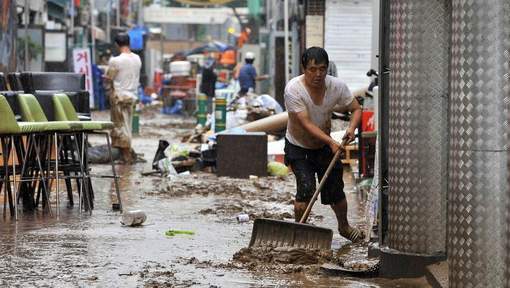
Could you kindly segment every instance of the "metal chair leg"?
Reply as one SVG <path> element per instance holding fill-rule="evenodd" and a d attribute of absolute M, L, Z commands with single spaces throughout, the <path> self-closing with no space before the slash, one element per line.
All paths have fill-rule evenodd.
<path fill-rule="evenodd" d="M 11 151 L 13 162 L 13 166 L 12 164 L 13 170 L 13 184 L 14 199 L 15 219 L 17 222 L 18 218 L 17 191 L 16 171 L 15 155 L 14 140 L 14 136 L 11 135 Z"/>
<path fill-rule="evenodd" d="M 43 189 L 43 197 L 45 197 L 46 202 L 49 203 L 49 196 L 47 192 L 49 191 L 48 188 L 49 188 L 47 184 L 47 179 L 44 175 L 43 171 L 42 162 L 40 158 L 40 148 L 37 143 L 35 139 L 33 139 L 33 143 L 36 154 L 36 158 L 37 162 L 42 185 Z M 51 217 L 51 214 L 52 216 L 51 209 L 47 209 Z M 33 135 L 31 136 L 35 138 Z M 49 206 L 45 207 L 49 208 Z"/>
<path fill-rule="evenodd" d="M 60 207 L 59 186 L 59 162 L 60 144 L 58 141 L 58 137 L 57 133 L 54 133 L 54 139 L 55 143 L 54 145 L 56 150 L 55 155 L 56 155 L 55 160 L 55 169 L 56 189 L 56 211 L 57 219 L 60 215 L 59 211 Z"/>
<path fill-rule="evenodd" d="M 9 204 L 10 215 L 14 217 L 14 206 L 12 196 L 12 191 L 10 183 L 9 168 L 10 150 L 11 150 L 9 142 L 9 139 L 2 138 L 1 140 L 2 146 L 2 155 L 4 163 L 4 172 L 5 170 L 4 178 L 4 182 L 5 186 L 4 191 L 4 217 L 7 209 L 7 200 Z"/>
<path fill-rule="evenodd" d="M 82 194 L 84 193 L 83 189 L 87 179 L 88 179 L 88 173 L 84 168 L 84 162 L 83 158 L 84 150 L 83 152 L 84 146 L 84 137 L 80 137 L 82 138 L 81 144 L 82 148 L 80 149 L 78 145 L 78 137 L 75 136 L 73 141 L 75 146 L 76 151 L 78 152 L 80 165 L 81 179 L 81 184 L 79 188 L 79 213 L 81 213 L 83 208 L 82 207 L 84 199 L 87 199 L 88 202 L 88 191 L 85 191 L 86 195 Z M 88 204 L 87 205 L 87 209 L 91 210 Z M 88 190 L 86 186 L 85 188 L 87 190 Z"/>
<path fill-rule="evenodd" d="M 113 175 L 115 188 L 120 212 L 124 211 L 123 210 L 122 204 L 119 187 L 118 178 L 116 173 L 115 166 L 113 161 L 113 157 L 111 148 L 110 137 L 108 133 L 104 133 L 105 137 L 106 137 L 109 155 L 110 161 L 112 167 L 112 171 Z"/>

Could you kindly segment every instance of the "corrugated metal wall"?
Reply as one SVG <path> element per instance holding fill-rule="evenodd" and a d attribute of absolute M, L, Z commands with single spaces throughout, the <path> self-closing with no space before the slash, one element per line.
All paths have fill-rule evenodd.
<path fill-rule="evenodd" d="M 390 0 L 390 46 L 389 137 L 389 213 L 388 246 L 401 252 L 427 254 L 444 250 L 445 238 L 447 242 L 450 287 L 510 287 L 510 184 L 508 148 L 509 139 L 510 65 L 510 0 L 471 1 L 459 0 Z M 448 208 L 445 214 L 445 185 L 448 181 Z"/>
<path fill-rule="evenodd" d="M 509 69 L 510 27 L 510 2 L 506 0 L 471 1 L 453 0 L 452 29 L 450 130 L 450 179 L 448 221 L 449 280 L 451 287 L 504 287 L 508 284 L 505 275 L 508 269 L 505 262 L 508 252 L 507 246 L 508 236 L 508 164 L 507 160 L 508 140 L 508 103 L 510 99 Z"/>
<path fill-rule="evenodd" d="M 328 53 L 330 60 L 336 64 L 339 77 L 348 85 L 351 90 L 355 90 L 368 87 L 370 79 L 366 76 L 366 72 L 370 69 L 371 59 L 371 51 L 372 5 L 371 0 L 326 0 L 324 48 Z"/>
<path fill-rule="evenodd" d="M 425 1 L 391 0 L 390 5 L 390 70 L 389 115 L 389 168 L 388 247 L 406 253 L 430 254 L 444 253 L 446 238 L 447 147 L 447 118 L 449 43 L 449 36 L 450 11 L 449 0 L 429 0 Z"/>

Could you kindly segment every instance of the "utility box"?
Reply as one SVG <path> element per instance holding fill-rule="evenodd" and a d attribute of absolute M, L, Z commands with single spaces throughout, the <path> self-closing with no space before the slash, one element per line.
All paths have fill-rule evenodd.
<path fill-rule="evenodd" d="M 217 145 L 216 149 L 217 153 L 216 166 L 218 176 L 225 176 L 237 178 L 249 178 L 250 175 L 263 176 L 267 176 L 267 135 L 263 132 L 250 132 L 243 134 L 217 134 Z"/>

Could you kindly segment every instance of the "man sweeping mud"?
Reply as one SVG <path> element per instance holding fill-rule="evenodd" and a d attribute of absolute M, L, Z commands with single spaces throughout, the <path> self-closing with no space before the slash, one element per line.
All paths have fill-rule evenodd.
<path fill-rule="evenodd" d="M 327 53 L 324 49 L 317 47 L 311 47 L 304 52 L 301 61 L 304 70 L 304 74 L 291 79 L 284 90 L 285 105 L 289 115 L 286 134 L 285 149 L 285 163 L 290 165 L 295 175 L 297 184 L 297 191 L 294 204 L 295 216 L 296 221 L 299 221 L 314 193 L 316 184 L 315 174 L 321 179 L 334 155 L 338 150 L 343 148 L 339 142 L 330 137 L 332 112 L 352 112 L 350 124 L 343 138 L 348 143 L 354 140 L 355 136 L 354 132 L 360 120 L 361 114 L 361 107 L 346 85 L 337 78 L 327 75 L 329 61 Z M 343 170 L 341 163 L 336 163 L 321 192 L 321 204 L 330 205 L 336 215 L 340 235 L 354 242 L 362 240 L 364 236 L 360 230 L 350 226 L 347 219 L 347 201 L 344 193 Z"/>

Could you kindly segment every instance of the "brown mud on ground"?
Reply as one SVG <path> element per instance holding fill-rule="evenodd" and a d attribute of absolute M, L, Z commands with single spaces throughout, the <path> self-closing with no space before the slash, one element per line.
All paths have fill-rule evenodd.
<path fill-rule="evenodd" d="M 202 287 L 206 288 L 225 287 L 302 287 L 306 288 L 347 287 L 428 287 L 423 278 L 409 280 L 373 278 L 367 279 L 352 277 L 323 275 L 319 268 L 321 262 L 337 260 L 337 253 L 362 253 L 357 249 L 345 250 L 349 243 L 335 231 L 332 252 L 311 252 L 299 250 L 247 250 L 255 217 L 267 217 L 292 221 L 292 202 L 295 191 L 295 181 L 292 174 L 285 178 L 232 179 L 199 172 L 172 180 L 155 176 L 141 177 L 145 164 L 139 163 L 133 166 L 117 165 L 124 210 L 143 210 L 147 215 L 147 221 L 140 227 L 132 228 L 119 225 L 120 213 L 111 211 L 115 198 L 111 179 L 94 178 L 95 209 L 91 215 L 66 208 L 65 188 L 62 182 L 60 218 L 22 214 L 19 220 L 0 219 L 0 287 Z M 151 161 L 160 138 L 176 144 L 180 140 L 175 136 L 193 126 L 194 121 L 184 117 L 162 115 L 156 110 L 142 113 L 140 134 L 133 139 L 134 150 L 145 155 L 146 160 Z M 337 222 L 330 207 L 317 203 L 314 207 L 311 222 L 318 226 L 335 229 Z M 349 219 L 352 225 L 359 226 L 363 223 L 363 207 L 357 193 L 346 193 L 349 204 Z M 194 231 L 195 235 L 167 237 L 164 232 L 170 229 Z M 110 165 L 92 165 L 92 174 L 107 175 L 111 170 Z M 354 191 L 352 173 L 345 169 L 346 191 Z M 239 224 L 235 217 L 240 213 L 249 213 L 251 221 Z M 104 143 L 104 138 L 90 137 L 92 144 Z M 109 120 L 108 112 L 95 113 L 100 115 Z"/>
<path fill-rule="evenodd" d="M 277 271 L 284 274 L 300 272 L 317 273 L 320 264 L 330 261 L 333 256 L 333 252 L 324 250 L 309 250 L 301 248 L 277 247 L 255 247 L 251 248 L 244 248 L 233 255 L 233 262 L 241 264 L 241 267 L 252 271 L 263 272 Z"/>
<path fill-rule="evenodd" d="M 163 265 L 158 263 L 152 264 L 147 264 L 138 272 L 139 282 L 143 283 L 143 288 L 161 288 L 188 287 L 192 287 L 198 284 L 200 284 L 192 280 L 179 281 L 176 275 L 177 272 L 173 269 L 173 265 Z M 125 275 L 119 274 L 119 276 L 133 276 L 132 273 L 126 273 Z"/>
<path fill-rule="evenodd" d="M 261 272 L 278 271 L 285 273 L 301 272 L 316 273 L 321 265 L 325 263 L 331 263 L 339 265 L 349 269 L 365 269 L 377 263 L 377 258 L 368 259 L 368 246 L 365 244 L 347 244 L 336 250 L 323 250 L 315 249 L 313 250 L 301 248 L 287 247 L 258 247 L 244 248 L 233 255 L 232 262 L 238 264 L 248 270 Z"/>
<path fill-rule="evenodd" d="M 263 218 L 267 218 L 293 221 L 293 205 L 295 190 L 295 177 L 291 174 L 286 177 L 264 177 L 253 179 L 236 179 L 225 177 L 219 177 L 209 173 L 198 172 L 191 175 L 172 179 L 164 178 L 158 191 L 149 192 L 149 193 L 167 197 L 204 196 L 220 196 L 221 198 L 214 202 L 213 206 L 199 211 L 203 215 L 215 214 L 222 218 L 234 219 L 236 215 L 241 213 L 249 215 L 250 219 Z M 309 222 L 314 224 L 314 221 L 321 220 L 323 217 L 312 212 Z"/>

